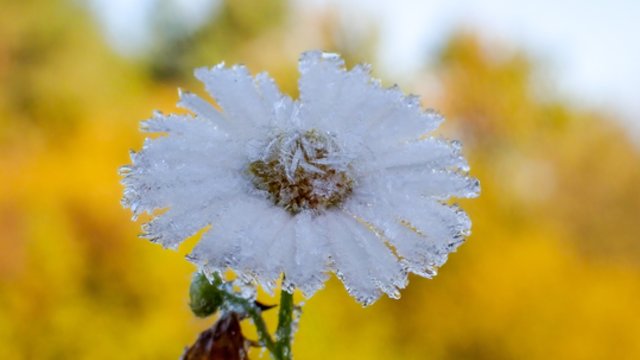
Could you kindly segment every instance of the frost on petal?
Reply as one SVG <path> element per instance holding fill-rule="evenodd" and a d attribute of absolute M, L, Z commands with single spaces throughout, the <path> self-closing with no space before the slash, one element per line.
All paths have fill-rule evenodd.
<path fill-rule="evenodd" d="M 262 214 L 260 207 L 254 209 L 255 200 L 251 197 L 245 197 L 242 199 L 229 202 L 225 210 L 217 217 L 211 230 L 204 234 L 202 238 L 189 255 L 189 259 L 201 267 L 205 267 L 222 273 L 228 267 L 237 267 L 239 264 L 239 254 L 243 254 L 245 261 L 252 258 L 247 252 L 252 251 L 253 248 L 247 248 L 244 252 L 240 252 L 241 248 L 239 238 L 245 243 L 253 240 L 246 237 L 246 229 L 251 226 L 251 221 L 255 221 L 257 216 Z"/>
<path fill-rule="evenodd" d="M 430 138 L 428 139 L 420 140 L 407 143 L 402 143 L 389 148 L 383 153 L 376 154 L 364 165 L 368 168 L 362 170 L 384 170 L 403 169 L 407 170 L 418 169 L 443 169 L 460 170 L 464 171 L 468 170 L 468 163 L 462 155 L 458 142 L 453 141 L 449 142 L 441 139 Z"/>
<path fill-rule="evenodd" d="M 473 198 L 478 196 L 480 191 L 480 184 L 478 180 L 468 176 L 463 172 L 444 170 L 420 169 L 391 169 L 370 175 L 364 182 L 371 184 L 370 192 L 391 190 L 396 189 L 402 189 L 402 194 L 416 197 L 425 196 L 441 200 L 447 200 L 453 197 L 458 198 Z M 363 191 L 366 189 L 358 189 Z"/>
<path fill-rule="evenodd" d="M 179 95 L 180 99 L 177 106 L 187 109 L 194 113 L 197 117 L 207 119 L 213 122 L 217 125 L 223 125 L 222 117 L 218 111 L 213 107 L 213 105 L 196 95 L 185 91 L 179 90 Z"/>
<path fill-rule="evenodd" d="M 401 267 L 397 259 L 390 250 L 372 231 L 368 230 L 365 226 L 349 216 L 344 214 L 328 213 L 326 217 L 330 231 L 329 245 L 332 249 L 333 270 L 344 284 L 348 292 L 364 305 L 368 305 L 376 301 L 383 292 L 394 298 L 399 297 L 398 288 L 403 288 L 406 284 L 406 274 Z"/>
<path fill-rule="evenodd" d="M 460 142 L 454 141 L 449 141 L 433 138 L 429 138 L 390 147 L 387 152 L 361 157 L 359 168 L 361 176 L 358 190 L 361 195 L 370 197 L 374 194 L 387 193 L 391 196 L 395 194 L 413 197 L 428 197 L 440 200 L 447 200 L 453 197 L 464 198 L 470 198 L 478 196 L 481 187 L 478 180 L 468 176 L 469 165 L 462 154 Z"/>
<path fill-rule="evenodd" d="M 210 218 L 200 214 L 207 213 L 212 210 L 212 204 L 208 204 L 201 207 L 184 209 L 174 207 L 143 225 L 143 232 L 141 236 L 153 242 L 161 244 L 164 248 L 176 249 L 182 241 L 191 236 L 210 224 Z"/>
<path fill-rule="evenodd" d="M 210 271 L 223 272 L 229 267 L 244 276 L 257 281 L 267 290 L 271 290 L 283 270 L 282 261 L 290 247 L 281 247 L 283 233 L 289 228 L 291 219 L 284 210 L 276 208 L 259 198 L 251 197 L 245 197 L 229 203 L 225 211 L 217 218 L 211 230 L 205 234 L 189 256 L 194 263 Z M 270 259 L 267 254 L 271 255 Z"/>
<path fill-rule="evenodd" d="M 465 213 L 456 207 L 440 203 L 453 197 L 476 197 L 479 192 L 479 182 L 475 179 L 467 176 L 468 165 L 461 155 L 459 143 L 433 139 L 427 139 L 392 148 L 385 154 L 381 154 L 369 162 L 368 169 L 364 169 L 353 198 L 346 206 L 348 210 L 363 219 L 382 234 L 391 244 L 397 252 L 408 271 L 427 277 L 435 276 L 438 267 L 446 262 L 448 254 L 456 249 L 470 233 L 471 222 Z"/>
<path fill-rule="evenodd" d="M 198 148 L 191 148 L 176 136 L 160 138 L 146 141 L 142 151 L 131 155 L 133 164 L 120 170 L 124 177 L 122 183 L 126 186 L 123 204 L 134 211 L 134 215 L 180 204 L 216 197 L 228 193 L 235 193 L 241 178 L 239 174 L 235 171 L 233 161 L 228 162 L 223 158 L 212 158 L 205 152 Z"/>
<path fill-rule="evenodd" d="M 416 196 L 402 195 L 394 197 L 379 193 L 379 198 L 373 201 L 353 201 L 348 204 L 347 209 L 363 219 L 382 234 L 396 250 L 407 270 L 425 277 L 431 277 L 435 275 L 438 268 L 446 262 L 448 254 L 456 249 L 470 233 L 471 222 L 466 214 L 455 206 L 443 204 L 434 199 L 422 196 Z"/>
<path fill-rule="evenodd" d="M 194 138 L 195 141 L 204 141 L 208 142 L 216 140 L 219 141 L 227 141 L 227 135 L 208 119 L 200 117 L 194 117 L 190 115 L 182 115 L 170 114 L 166 115 L 159 111 L 155 111 L 150 119 L 141 122 L 141 131 L 149 133 L 165 133 L 181 137 Z"/>
<path fill-rule="evenodd" d="M 387 146 L 414 139 L 436 128 L 442 121 L 442 117 L 432 111 L 423 111 L 417 97 L 404 95 L 397 87 L 383 88 L 379 82 L 370 78 L 368 66 L 357 66 L 348 72 L 344 67 L 344 62 L 338 55 L 319 52 L 307 52 L 301 56 L 299 67 L 301 76 L 299 82 L 302 120 L 309 126 L 316 126 L 330 132 L 360 134 L 375 151 L 384 151 Z"/>
<path fill-rule="evenodd" d="M 195 70 L 195 76 L 205 84 L 206 89 L 209 93 L 223 109 L 222 116 L 237 129 L 236 136 L 245 137 L 253 134 L 256 128 L 267 126 L 290 115 L 292 104 L 291 99 L 281 94 L 273 80 L 264 73 L 260 74 L 254 79 L 246 67 L 239 65 L 228 68 L 222 64 L 209 68 L 199 68 Z"/>
<path fill-rule="evenodd" d="M 259 93 L 261 94 L 262 100 L 265 106 L 273 111 L 273 125 L 282 129 L 292 126 L 292 118 L 296 105 L 290 97 L 282 94 L 278 88 L 275 82 L 267 73 L 263 72 L 255 76 L 255 83 Z"/>
<path fill-rule="evenodd" d="M 304 212 L 296 216 L 294 228 L 295 242 L 293 261 L 285 271 L 287 282 L 299 289 L 308 297 L 312 296 L 315 292 L 322 288 L 328 277 L 327 270 L 329 255 L 328 241 L 326 233 L 327 227 L 323 217 L 315 217 L 308 212 Z"/>
<path fill-rule="evenodd" d="M 166 115 L 156 112 L 152 118 L 142 123 L 143 131 L 168 133 L 168 135 L 153 139 L 146 139 L 142 151 L 131 154 L 132 165 L 121 168 L 122 182 L 125 186 L 123 205 L 132 209 L 134 217 L 144 212 L 151 213 L 160 209 L 169 209 L 164 214 L 160 215 L 144 226 L 143 236 L 170 248 L 174 248 L 183 240 L 210 223 L 209 213 L 213 212 L 220 204 L 238 193 L 242 179 L 237 170 L 237 151 L 233 151 L 237 144 L 228 140 L 208 119 L 194 118 L 187 115 Z M 210 157 L 209 153 L 223 154 L 224 151 L 231 151 L 228 156 Z"/>
<path fill-rule="evenodd" d="M 404 198 L 402 202 L 395 203 L 394 211 L 396 216 L 396 224 L 400 223 L 401 227 L 398 231 L 396 239 L 391 240 L 399 247 L 404 247 L 403 240 L 415 234 L 429 243 L 429 253 L 432 257 L 427 259 L 433 263 L 434 268 L 440 267 L 446 262 L 448 254 L 456 250 L 458 246 L 464 242 L 466 236 L 470 234 L 471 223 L 467 215 L 455 206 L 450 206 L 423 198 L 412 201 Z M 409 255 L 407 260 L 413 260 Z"/>
<path fill-rule="evenodd" d="M 340 102 L 340 91 L 344 75 L 344 61 L 336 54 L 323 53 L 315 51 L 303 53 L 299 62 L 300 81 L 299 79 L 300 101 L 302 105 L 304 117 L 304 121 L 310 126 L 326 123 L 333 124 L 340 124 L 333 117 L 333 107 Z"/>

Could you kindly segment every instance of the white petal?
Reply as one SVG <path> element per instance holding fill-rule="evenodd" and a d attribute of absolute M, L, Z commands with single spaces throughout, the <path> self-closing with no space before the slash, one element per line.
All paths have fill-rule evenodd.
<path fill-rule="evenodd" d="M 208 225 L 220 209 L 222 204 L 215 202 L 209 202 L 196 207 L 181 208 L 176 206 L 157 216 L 149 222 L 143 225 L 143 234 L 140 236 L 160 244 L 166 248 L 175 249 L 187 238 L 193 235 Z"/>
<path fill-rule="evenodd" d="M 289 226 L 291 216 L 280 208 L 273 207 L 264 199 L 251 196 L 234 200 L 225 211 L 216 219 L 212 229 L 203 236 L 190 255 L 190 259 L 200 266 L 223 273 L 227 268 L 235 269 L 238 273 L 257 279 L 267 290 L 272 289 L 282 270 L 282 259 L 287 257 L 285 252 L 291 248 L 276 245 L 283 242 L 283 234 Z"/>
<path fill-rule="evenodd" d="M 225 126 L 225 122 L 220 114 L 213 106 L 213 105 L 196 95 L 185 91 L 179 90 L 179 95 L 180 99 L 177 105 L 194 113 L 198 117 L 212 121 L 217 126 Z"/>
<path fill-rule="evenodd" d="M 333 122 L 333 107 L 340 102 L 340 95 L 339 91 L 343 78 L 343 73 L 344 61 L 336 54 L 331 54 L 314 51 L 302 53 L 299 63 L 300 81 L 299 79 L 300 101 L 302 105 L 303 119 L 306 125 L 312 128 L 322 124 Z"/>
<path fill-rule="evenodd" d="M 282 94 L 278 88 L 275 82 L 268 74 L 263 72 L 257 75 L 255 79 L 256 86 L 261 95 L 264 106 L 271 110 L 273 113 L 273 126 L 285 130 L 291 126 L 293 112 L 296 106 L 293 100 L 288 96 Z"/>
<path fill-rule="evenodd" d="M 177 206 L 188 205 L 194 200 L 193 207 L 199 206 L 201 202 L 222 196 L 237 193 L 242 182 L 240 169 L 242 165 L 241 152 L 237 150 L 237 143 L 228 141 L 208 120 L 193 119 L 187 116 L 165 115 L 156 114 L 154 118 L 144 123 L 144 128 L 150 131 L 166 131 L 171 135 L 154 139 L 146 139 L 142 150 L 137 153 L 131 153 L 132 165 L 121 168 L 121 173 L 124 177 L 122 183 L 126 186 L 123 201 L 124 205 L 131 208 L 136 216 L 143 212 L 150 212 L 156 209 Z"/>
<path fill-rule="evenodd" d="M 373 150 L 383 151 L 386 146 L 413 139 L 436 128 L 443 119 L 433 112 L 423 111 L 416 97 L 406 96 L 396 87 L 386 89 L 381 87 L 378 82 L 370 80 L 367 66 L 359 66 L 348 72 L 344 68 L 344 62 L 338 55 L 318 52 L 307 52 L 301 56 L 299 67 L 301 75 L 300 82 L 301 119 L 308 126 L 334 132 L 339 135 L 349 132 L 363 136 Z"/>
<path fill-rule="evenodd" d="M 246 244 L 243 247 L 243 253 L 248 249 L 248 253 L 256 254 L 254 260 L 246 262 L 242 265 L 255 273 L 256 278 L 267 291 L 271 292 L 275 286 L 276 281 L 287 268 L 291 267 L 296 246 L 294 229 L 295 221 L 293 217 L 283 209 L 272 205 L 264 199 L 260 199 L 263 204 L 263 215 L 251 222 L 247 237 L 254 239 L 254 247 L 248 248 Z"/>
<path fill-rule="evenodd" d="M 227 69 L 223 63 L 211 68 L 199 68 L 195 70 L 195 76 L 204 83 L 207 90 L 210 94 L 222 108 L 225 119 L 236 127 L 237 131 L 234 135 L 246 138 L 275 121 L 275 106 L 274 99 L 284 99 L 275 86 L 273 82 L 264 75 L 260 75 L 256 80 L 252 77 L 246 67 L 237 65 Z"/>
<path fill-rule="evenodd" d="M 166 114 L 155 110 L 153 116 L 149 119 L 141 122 L 141 131 L 148 132 L 168 133 L 183 136 L 196 136 L 198 141 L 200 139 L 209 141 L 214 140 L 223 140 L 227 139 L 227 135 L 223 132 L 219 130 L 217 126 L 209 119 L 205 119 L 201 117 L 196 118 L 190 115 Z"/>
<path fill-rule="evenodd" d="M 305 211 L 295 216 L 295 253 L 293 256 L 293 262 L 284 271 L 286 275 L 286 280 L 299 289 L 308 297 L 312 296 L 316 291 L 322 288 L 328 277 L 327 271 L 327 267 L 329 259 L 329 252 L 326 234 L 327 226 L 324 217 L 320 216 L 313 216 Z"/>
<path fill-rule="evenodd" d="M 174 188 L 163 190 L 168 191 L 181 191 L 182 185 L 195 184 L 205 184 L 201 190 L 224 190 L 236 184 L 230 184 L 226 181 L 240 179 L 239 168 L 238 164 L 222 156 L 215 157 L 209 156 L 207 149 L 195 148 L 188 147 L 176 137 L 168 137 L 145 141 L 143 151 L 131 155 L 136 170 L 129 173 L 123 182 L 139 178 L 142 182 L 141 186 L 147 186 L 151 191 L 162 186 Z"/>
<path fill-rule="evenodd" d="M 456 207 L 445 205 L 426 198 L 399 197 L 401 198 L 383 197 L 372 203 L 366 203 L 353 200 L 346 205 L 349 211 L 362 218 L 382 232 L 391 243 L 402 258 L 409 271 L 427 277 L 435 275 L 437 268 L 446 262 L 448 253 L 452 252 L 464 241 L 464 237 L 469 235 L 471 223 L 465 213 Z"/>
<path fill-rule="evenodd" d="M 470 198 L 477 197 L 480 191 L 480 185 L 477 179 L 467 176 L 466 173 L 444 170 L 439 171 L 430 169 L 412 168 L 396 168 L 362 174 L 359 178 L 358 185 L 354 190 L 359 196 L 373 198 L 378 197 L 382 194 L 389 194 L 386 196 L 396 196 L 393 194 L 402 194 L 417 197 L 423 196 L 445 201 L 453 197 L 462 198 Z"/>
<path fill-rule="evenodd" d="M 468 165 L 461 153 L 459 143 L 446 141 L 441 139 L 430 138 L 413 142 L 398 144 L 397 146 L 388 148 L 385 152 L 374 154 L 373 158 L 365 165 L 369 170 L 373 170 L 407 168 L 412 168 L 416 167 L 432 169 L 459 169 L 468 170 Z"/>
<path fill-rule="evenodd" d="M 334 270 L 336 274 L 343 282 L 349 293 L 365 306 L 377 300 L 383 291 L 394 298 L 399 296 L 397 288 L 405 285 L 406 277 L 397 259 L 377 236 L 353 219 L 345 215 L 328 212 L 326 216 L 331 232 L 330 245 L 332 249 L 332 256 L 334 263 Z"/>

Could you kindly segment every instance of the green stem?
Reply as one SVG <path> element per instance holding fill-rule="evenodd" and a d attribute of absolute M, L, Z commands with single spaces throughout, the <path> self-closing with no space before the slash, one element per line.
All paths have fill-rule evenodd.
<path fill-rule="evenodd" d="M 245 310 L 252 319 L 256 328 L 259 338 L 260 342 L 273 354 L 276 350 L 276 346 L 273 341 L 269 333 L 265 322 L 262 316 L 262 312 L 255 304 L 251 303 L 245 307 Z"/>
<path fill-rule="evenodd" d="M 256 305 L 254 301 L 250 301 L 235 294 L 235 293 L 226 291 L 222 286 L 217 287 L 222 291 L 224 300 L 229 303 L 241 307 L 245 312 L 253 321 L 256 328 L 260 343 L 271 353 L 275 355 L 276 349 L 276 345 L 270 335 L 265 322 L 262 316 L 262 310 Z M 221 284 L 222 282 L 216 275 L 216 279 Z"/>
<path fill-rule="evenodd" d="M 256 328 L 260 343 L 270 352 L 275 360 L 292 360 L 291 347 L 294 303 L 293 300 L 293 294 L 288 292 L 283 288 L 281 291 L 279 315 L 278 316 L 278 324 L 276 332 L 276 341 L 274 341 L 270 335 L 265 322 L 262 316 L 262 311 L 258 305 L 253 301 L 244 298 L 231 291 L 224 286 L 224 281 L 215 273 L 213 284 L 219 291 L 222 296 L 223 302 L 242 309 L 253 321 Z"/>
<path fill-rule="evenodd" d="M 283 288 L 281 292 L 278 326 L 276 332 L 276 340 L 274 357 L 279 360 L 291 360 L 291 349 L 293 313 L 293 294 L 288 292 Z"/>

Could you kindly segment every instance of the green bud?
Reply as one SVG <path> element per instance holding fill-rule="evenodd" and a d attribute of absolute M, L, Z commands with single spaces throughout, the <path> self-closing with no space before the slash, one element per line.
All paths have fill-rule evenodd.
<path fill-rule="evenodd" d="M 196 272 L 193 277 L 190 287 L 190 308 L 195 315 L 199 317 L 206 317 L 215 313 L 219 307 L 223 302 L 223 296 L 217 285 L 218 279 L 214 280 L 214 284 L 211 283 L 204 274 L 200 272 Z"/>

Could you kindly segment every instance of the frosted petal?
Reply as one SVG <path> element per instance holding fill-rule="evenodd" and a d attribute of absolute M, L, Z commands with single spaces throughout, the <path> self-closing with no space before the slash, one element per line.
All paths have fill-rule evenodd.
<path fill-rule="evenodd" d="M 296 249 L 296 242 L 294 226 L 296 221 L 290 216 L 283 213 L 283 225 L 274 232 L 270 233 L 267 242 L 265 242 L 260 252 L 260 256 L 263 260 L 257 262 L 260 276 L 265 276 L 266 278 L 260 280 L 264 287 L 268 289 L 272 287 L 267 284 L 272 284 L 279 278 L 282 273 L 286 273 L 294 267 L 294 256 Z M 294 287 L 288 279 L 284 284 L 284 288 L 292 292 Z M 263 226 L 274 228 L 272 222 L 263 224 Z"/>
<path fill-rule="evenodd" d="M 282 259 L 287 258 L 286 253 L 291 247 L 283 247 L 281 243 L 288 244 L 289 240 L 282 236 L 290 226 L 290 216 L 283 210 L 272 206 L 260 198 L 248 197 L 229 204 L 225 211 L 216 220 L 212 230 L 205 234 L 189 256 L 191 260 L 200 266 L 216 271 L 222 272 L 229 268 L 233 269 L 258 281 L 268 290 L 272 288 L 283 270 Z"/>
<path fill-rule="evenodd" d="M 205 84 L 206 89 L 210 94 L 223 109 L 222 115 L 240 131 L 249 131 L 249 135 L 253 134 L 252 130 L 257 126 L 266 126 L 273 118 L 273 103 L 268 102 L 269 97 L 275 96 L 262 82 L 266 98 L 263 97 L 246 67 L 237 65 L 227 69 L 223 63 L 211 68 L 199 68 L 195 70 L 195 76 Z M 240 137 L 245 134 L 235 134 Z"/>
<path fill-rule="evenodd" d="M 478 180 L 468 176 L 463 172 L 415 168 L 411 169 L 405 168 L 395 168 L 374 172 L 370 172 L 361 178 L 359 183 L 360 185 L 356 190 L 362 197 L 374 197 L 381 192 L 386 193 L 393 193 L 398 191 L 398 189 L 402 189 L 402 194 L 415 197 L 424 196 L 442 200 L 446 200 L 453 197 L 460 198 L 470 198 L 477 197 L 480 191 L 480 185 Z"/>
<path fill-rule="evenodd" d="M 164 114 L 156 110 L 150 119 L 141 122 L 141 130 L 145 132 L 154 133 L 168 133 L 177 135 L 190 137 L 195 136 L 198 140 L 201 139 L 209 141 L 216 140 L 224 140 L 228 137 L 224 132 L 220 131 L 209 119 L 205 119 L 201 117 L 196 118 L 190 115 Z"/>
<path fill-rule="evenodd" d="M 299 83 L 301 108 L 301 117 L 305 125 L 314 126 L 341 134 L 346 132 L 364 137 L 374 151 L 383 151 L 387 145 L 414 139 L 436 128 L 443 119 L 433 111 L 423 111 L 416 96 L 406 96 L 396 87 L 386 89 L 381 87 L 378 81 L 372 81 L 369 76 L 369 67 L 360 65 L 349 71 L 344 70 L 344 62 L 338 55 L 319 52 L 306 52 L 301 57 L 299 65 L 301 76 Z"/>
<path fill-rule="evenodd" d="M 459 169 L 468 170 L 468 165 L 461 152 L 457 142 L 451 142 L 440 139 L 430 138 L 428 139 L 400 144 L 394 147 L 390 147 L 384 152 L 377 154 L 369 161 L 367 165 L 370 170 L 393 169 L 418 167 L 432 169 Z"/>
<path fill-rule="evenodd" d="M 183 208 L 173 207 L 164 213 L 159 215 L 149 222 L 143 225 L 143 233 L 141 237 L 160 244 L 165 248 L 176 249 L 184 240 L 210 224 L 217 210 L 214 204 L 209 203 L 195 208 Z"/>
<path fill-rule="evenodd" d="M 347 204 L 349 211 L 359 216 L 378 230 L 388 239 L 401 257 L 408 270 L 422 276 L 429 277 L 435 275 L 437 268 L 446 262 L 447 255 L 458 247 L 470 233 L 471 224 L 466 214 L 455 206 L 446 205 L 425 197 L 419 197 L 401 196 L 396 198 L 381 196 L 377 201 L 371 202 L 352 201 Z"/>
<path fill-rule="evenodd" d="M 343 283 L 348 292 L 361 303 L 366 304 L 370 304 L 374 302 L 381 296 L 381 292 L 377 287 L 371 275 L 366 256 L 361 248 L 341 222 L 332 214 L 328 214 L 326 218 L 329 229 L 332 269 L 336 275 Z"/>
<path fill-rule="evenodd" d="M 446 252 L 443 257 L 435 246 L 422 236 L 414 231 L 412 231 L 397 221 L 397 217 L 390 208 L 379 205 L 375 206 L 358 206 L 351 204 L 349 210 L 369 223 L 379 231 L 392 245 L 402 260 L 402 264 L 405 266 L 407 271 L 429 278 L 436 274 L 437 267 L 446 262 Z"/>
<path fill-rule="evenodd" d="M 374 233 L 365 229 L 363 224 L 359 224 L 353 219 L 345 215 L 327 214 L 328 225 L 331 230 L 330 246 L 332 250 L 333 265 L 335 273 L 345 285 L 348 292 L 364 305 L 370 304 L 376 301 L 383 292 L 393 297 L 399 297 L 397 288 L 406 286 L 406 277 L 397 259 Z"/>
<path fill-rule="evenodd" d="M 329 250 L 327 244 L 326 230 L 327 226 L 323 217 L 315 217 L 308 212 L 304 212 L 295 217 L 295 251 L 292 264 L 285 271 L 287 281 L 299 288 L 306 296 L 310 297 L 318 290 L 323 287 L 324 283 L 328 277 L 327 271 L 327 267 L 329 259 Z"/>
<path fill-rule="evenodd" d="M 293 113 L 295 106 L 294 101 L 288 96 L 282 94 L 278 88 L 275 82 L 268 74 L 263 72 L 257 75 L 255 79 L 255 83 L 262 98 L 265 107 L 272 110 L 273 116 L 273 126 L 281 128 L 286 128 L 291 126 Z"/>
<path fill-rule="evenodd" d="M 176 106 L 178 106 L 191 111 L 198 117 L 212 121 L 217 125 L 223 125 L 224 121 L 221 115 L 213 106 L 213 105 L 196 95 L 185 91 L 179 90 L 179 95 L 180 99 Z"/>
<path fill-rule="evenodd" d="M 164 115 L 156 112 L 153 117 L 142 124 L 143 129 L 150 132 L 166 132 L 171 135 L 154 139 L 146 139 L 142 151 L 131 154 L 132 165 L 121 168 L 122 182 L 125 186 L 123 204 L 133 210 L 134 217 L 143 212 L 151 212 L 156 209 L 178 206 L 198 207 L 202 200 L 211 200 L 237 193 L 242 179 L 237 170 L 241 154 L 235 142 L 231 142 L 211 124 L 209 120 L 191 117 L 187 115 Z M 209 153 L 220 153 L 229 151 L 227 156 L 210 157 Z M 200 194 L 204 190 L 204 196 Z"/>

